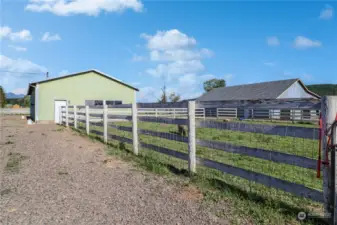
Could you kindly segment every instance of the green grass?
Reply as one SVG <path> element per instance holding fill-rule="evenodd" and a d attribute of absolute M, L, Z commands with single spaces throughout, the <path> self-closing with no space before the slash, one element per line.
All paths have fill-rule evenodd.
<path fill-rule="evenodd" d="M 232 224 L 249 223 L 241 219 L 248 218 L 255 224 L 298 224 L 296 217 L 299 211 L 314 212 L 318 214 L 322 212 L 322 205 L 303 198 L 296 197 L 288 193 L 271 188 L 209 168 L 197 166 L 197 175 L 193 175 L 189 181 L 199 187 L 205 195 L 204 204 L 210 207 L 224 202 L 230 202 L 232 214 L 229 215 L 216 211 L 216 215 L 230 217 Z M 197 146 L 197 156 L 279 178 L 320 190 L 322 189 L 322 180 L 315 177 L 316 171 L 245 156 Z M 202 128 L 197 128 L 197 138 L 201 139 L 221 141 L 249 147 L 256 147 L 268 150 L 284 152 L 316 159 L 318 142 L 314 140 L 268 135 Z M 188 178 L 187 162 L 150 150 L 141 148 L 139 157 L 132 154 L 132 145 L 127 144 L 116 141 L 110 141 L 111 148 L 106 152 L 110 155 L 114 155 L 130 161 L 143 168 L 162 175 L 179 175 Z M 173 150 L 188 153 L 188 148 L 187 144 L 145 135 L 140 135 L 140 141 L 168 148 Z M 144 129 L 172 133 L 173 136 L 177 131 L 177 125 L 138 122 L 139 129 Z M 109 128 L 109 133 L 132 139 L 132 133 Z M 123 126 L 131 126 L 131 122 L 118 122 L 117 124 Z M 307 221 L 308 224 L 317 224 L 317 221 Z M 98 130 L 102 131 L 101 127 L 91 127 Z M 101 140 L 96 136 L 91 136 L 91 138 Z"/>
<path fill-rule="evenodd" d="M 19 153 L 9 153 L 8 156 L 9 157 L 6 165 L 5 169 L 10 172 L 18 172 L 20 168 L 20 165 L 23 160 L 27 159 L 27 156 L 24 156 Z"/>

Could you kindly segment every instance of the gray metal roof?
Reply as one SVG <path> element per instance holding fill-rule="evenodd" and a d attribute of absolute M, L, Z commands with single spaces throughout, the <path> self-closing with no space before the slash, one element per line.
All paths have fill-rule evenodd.
<path fill-rule="evenodd" d="M 299 79 L 289 79 L 287 80 L 283 80 L 267 82 L 258 83 L 250 84 L 243 85 L 231 86 L 220 88 L 213 89 L 213 90 L 204 94 L 196 100 L 199 101 L 221 101 L 242 100 L 247 100 L 270 99 L 275 99 L 279 96 L 286 90 L 294 83 L 298 81 L 304 89 L 308 93 L 317 97 L 314 93 L 310 92 Z"/>

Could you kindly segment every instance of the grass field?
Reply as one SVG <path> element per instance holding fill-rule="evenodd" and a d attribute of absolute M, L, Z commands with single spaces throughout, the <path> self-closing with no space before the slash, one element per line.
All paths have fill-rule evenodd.
<path fill-rule="evenodd" d="M 231 202 L 233 206 L 230 214 L 223 212 L 218 212 L 219 216 L 230 217 L 233 224 L 250 223 L 243 218 L 249 218 L 253 224 L 298 224 L 296 217 L 298 212 L 302 211 L 318 213 L 322 213 L 322 205 L 303 198 L 299 198 L 285 192 L 263 186 L 259 184 L 215 170 L 199 166 L 195 175 L 189 180 L 203 190 L 205 204 L 213 205 L 223 201 Z M 253 133 L 203 128 L 197 128 L 197 138 L 205 140 L 215 140 L 243 146 L 260 148 L 268 150 L 283 152 L 315 159 L 317 158 L 318 141 L 300 138 L 286 137 Z M 197 146 L 197 156 L 279 178 L 322 191 L 322 179 L 316 179 L 316 171 L 255 158 L 208 148 Z M 136 162 L 142 167 L 157 173 L 167 175 L 177 174 L 183 176 L 187 176 L 187 162 L 151 150 L 140 148 L 140 158 L 133 155 L 131 145 L 112 140 L 109 143 L 115 147 L 109 149 L 108 154 L 117 155 Z M 139 141 L 182 152 L 188 153 L 188 144 L 140 134 Z M 174 136 L 177 131 L 177 125 L 142 122 L 138 122 L 139 129 L 144 129 L 170 133 Z M 109 128 L 109 133 L 132 139 L 132 133 Z M 118 122 L 113 123 L 122 126 L 132 126 L 131 122 Z M 102 131 L 101 127 L 92 126 L 91 129 Z M 308 224 L 316 224 L 321 221 L 307 221 Z M 300 126 L 307 126 L 307 124 L 300 124 Z"/>

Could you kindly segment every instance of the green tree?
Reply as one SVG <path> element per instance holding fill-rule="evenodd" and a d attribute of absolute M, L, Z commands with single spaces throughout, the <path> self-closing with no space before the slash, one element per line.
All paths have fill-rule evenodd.
<path fill-rule="evenodd" d="M 168 102 L 166 90 L 166 87 L 165 84 L 161 90 L 162 90 L 162 93 L 159 99 L 158 98 L 158 103 L 163 103 L 164 104 Z"/>
<path fill-rule="evenodd" d="M 28 95 L 24 97 L 23 100 L 23 106 L 26 107 L 30 107 L 30 95 L 29 97 Z"/>
<path fill-rule="evenodd" d="M 162 103 L 164 104 L 170 102 L 177 102 L 181 99 L 180 95 L 179 95 L 174 92 L 173 92 L 168 95 L 166 88 L 166 85 L 164 85 L 162 89 L 161 88 L 162 92 L 162 93 L 159 99 L 158 98 L 158 103 Z"/>
<path fill-rule="evenodd" d="M 208 92 L 214 89 L 214 88 L 225 87 L 226 85 L 226 81 L 223 79 L 210 79 L 212 80 L 208 80 L 204 82 L 204 89 L 207 93 Z"/>
<path fill-rule="evenodd" d="M 170 102 L 179 102 L 181 98 L 179 94 L 178 96 L 175 92 L 172 92 L 169 96 Z"/>
<path fill-rule="evenodd" d="M 4 89 L 1 85 L 0 87 L 0 107 L 3 108 L 5 107 L 6 103 L 6 97 Z"/>

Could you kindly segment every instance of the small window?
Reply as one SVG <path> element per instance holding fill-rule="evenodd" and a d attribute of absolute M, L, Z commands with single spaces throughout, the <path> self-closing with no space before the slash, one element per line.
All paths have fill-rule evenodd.
<path fill-rule="evenodd" d="M 109 105 L 121 105 L 122 103 L 122 101 L 116 100 L 112 101 L 106 101 L 106 104 Z"/>

